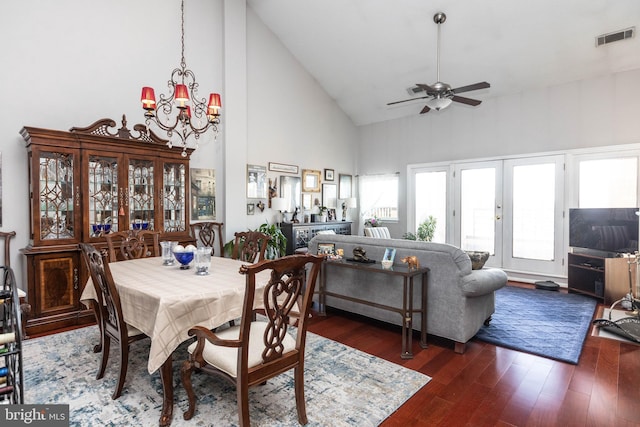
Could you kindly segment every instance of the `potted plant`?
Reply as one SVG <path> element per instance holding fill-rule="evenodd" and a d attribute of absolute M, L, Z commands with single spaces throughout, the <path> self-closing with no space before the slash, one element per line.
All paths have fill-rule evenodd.
<path fill-rule="evenodd" d="M 255 231 L 261 232 L 270 236 L 265 255 L 265 259 L 275 259 L 284 256 L 286 253 L 286 248 L 287 238 L 275 224 L 262 223 Z M 235 240 L 234 238 L 224 245 L 224 251 L 225 257 L 231 257 L 234 248 Z"/>
<path fill-rule="evenodd" d="M 422 241 L 432 241 L 435 231 L 437 221 L 436 218 L 431 215 L 417 227 L 416 239 Z"/>

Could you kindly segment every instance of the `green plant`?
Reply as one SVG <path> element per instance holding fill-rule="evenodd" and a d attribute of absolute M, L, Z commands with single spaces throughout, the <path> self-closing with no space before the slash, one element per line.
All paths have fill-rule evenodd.
<path fill-rule="evenodd" d="M 436 218 L 431 215 L 419 225 L 416 234 L 417 240 L 426 241 L 432 241 L 435 231 L 437 222 Z"/>
<path fill-rule="evenodd" d="M 268 259 L 275 259 L 284 256 L 286 253 L 286 248 L 287 238 L 275 224 L 264 223 L 254 230 L 271 236 L 267 246 L 265 257 Z M 224 251 L 225 257 L 231 257 L 235 243 L 235 239 L 232 239 L 224 245 Z"/>
<path fill-rule="evenodd" d="M 415 233 L 411 232 L 407 232 L 403 234 L 403 239 L 410 240 L 417 240 Z"/>

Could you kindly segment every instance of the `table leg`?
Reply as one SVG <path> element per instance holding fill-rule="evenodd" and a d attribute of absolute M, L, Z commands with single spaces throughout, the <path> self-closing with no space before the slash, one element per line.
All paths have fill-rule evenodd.
<path fill-rule="evenodd" d="M 163 389 L 163 404 L 162 411 L 159 423 L 160 426 L 168 426 L 172 423 L 173 405 L 173 368 L 172 355 L 169 355 L 163 364 L 160 369 L 160 373 Z"/>
<path fill-rule="evenodd" d="M 428 273 L 426 272 L 422 274 L 422 295 L 421 318 L 421 337 L 420 344 L 422 348 L 428 348 L 427 339 L 427 295 Z"/>
<path fill-rule="evenodd" d="M 401 359 L 412 359 L 413 357 L 411 346 L 412 338 L 411 340 L 412 328 L 412 313 L 407 309 L 408 299 L 412 299 L 412 288 L 413 278 L 410 279 L 411 285 L 408 290 L 406 275 L 403 279 L 403 306 L 402 311 L 403 315 L 402 328 L 402 344 Z M 411 302 L 408 303 L 411 307 Z"/>

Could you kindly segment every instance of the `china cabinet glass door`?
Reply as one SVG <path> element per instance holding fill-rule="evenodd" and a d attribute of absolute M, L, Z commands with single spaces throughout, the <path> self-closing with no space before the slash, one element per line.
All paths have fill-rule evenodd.
<path fill-rule="evenodd" d="M 74 239 L 79 235 L 76 228 L 76 216 L 80 209 L 80 197 L 77 179 L 74 172 L 74 164 L 77 157 L 74 152 L 61 152 L 49 152 L 45 151 L 35 152 L 39 159 L 38 183 L 39 187 L 37 195 L 39 204 L 38 215 L 40 219 L 40 228 L 37 237 L 41 242 Z"/>
<path fill-rule="evenodd" d="M 164 229 L 165 232 L 170 232 L 185 231 L 187 228 L 186 205 L 185 191 L 186 187 L 186 167 L 184 163 L 165 163 L 163 169 L 163 197 L 162 201 L 163 205 Z"/>
<path fill-rule="evenodd" d="M 119 231 L 118 209 L 119 205 L 118 178 L 118 169 L 119 163 L 118 158 L 111 156 L 92 155 L 89 155 L 88 174 L 88 187 L 89 209 L 88 235 L 94 237 L 98 237 L 113 231 Z"/>
<path fill-rule="evenodd" d="M 127 197 L 125 203 L 125 208 L 128 207 L 128 215 L 129 229 L 139 230 L 142 229 L 155 230 L 155 211 L 154 175 L 155 163 L 153 160 L 140 159 L 129 159 L 128 166 L 128 182 Z"/>

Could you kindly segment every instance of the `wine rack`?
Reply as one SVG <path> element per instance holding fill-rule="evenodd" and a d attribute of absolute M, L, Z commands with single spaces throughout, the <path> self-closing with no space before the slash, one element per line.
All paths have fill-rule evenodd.
<path fill-rule="evenodd" d="M 2 316 L 0 320 L 0 404 L 24 404 L 22 353 L 22 330 L 20 300 L 13 270 L 9 267 L 0 266 L 0 272 L 2 279 L 2 286 L 0 290 L 0 312 Z"/>

